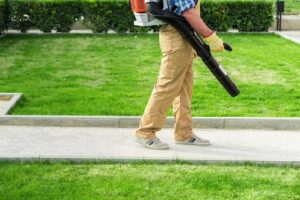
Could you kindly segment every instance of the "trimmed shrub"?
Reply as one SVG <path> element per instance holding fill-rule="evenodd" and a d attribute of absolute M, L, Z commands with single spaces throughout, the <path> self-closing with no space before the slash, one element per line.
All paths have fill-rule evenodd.
<path fill-rule="evenodd" d="M 107 32 L 110 28 L 113 18 L 112 20 L 113 12 L 113 4 L 116 2 L 112 3 L 100 1 L 96 1 L 98 2 L 86 2 L 82 3 L 82 5 L 84 16 L 84 20 L 89 24 L 91 29 L 96 33 Z"/>
<path fill-rule="evenodd" d="M 110 29 L 119 32 L 145 32 L 153 29 L 154 31 L 158 29 L 155 27 L 140 27 L 134 26 L 133 22 L 134 22 L 135 18 L 127 1 L 108 1 L 98 0 L 95 2 L 82 2 L 82 7 L 84 18 L 84 20 L 95 33 L 99 33 L 106 32 Z"/>
<path fill-rule="evenodd" d="M 5 26 L 4 11 L 4 2 L 0 1 L 0 35 L 3 30 L 4 32 Z"/>
<path fill-rule="evenodd" d="M 229 11 L 228 14 L 231 23 L 231 27 L 238 29 L 240 31 L 267 31 L 270 26 L 272 25 L 273 19 L 273 7 L 271 2 L 258 1 L 256 2 L 246 1 L 248 2 L 238 2 L 240 3 L 232 2 L 226 2 Z"/>
<path fill-rule="evenodd" d="M 18 29 L 22 32 L 26 32 L 30 27 L 34 26 L 44 32 L 50 32 L 53 28 L 60 32 L 69 32 L 73 23 L 82 15 L 81 8 L 81 2 L 76 0 L 72 1 L 68 0 L 52 1 L 46 1 L 24 0 L 9 0 L 9 11 L 10 11 L 8 24 L 10 28 Z"/>
<path fill-rule="evenodd" d="M 56 20 L 55 16 L 56 14 L 56 10 L 52 9 L 53 7 L 53 3 L 51 2 L 43 3 L 45 2 L 33 3 L 29 14 L 33 22 L 34 21 L 35 22 L 35 26 L 44 32 L 51 32 L 52 29 L 54 29 Z"/>
<path fill-rule="evenodd" d="M 218 31 L 227 31 L 230 27 L 231 25 L 230 20 L 231 20 L 228 14 L 229 12 L 226 2 L 212 2 L 208 1 L 201 4 L 201 16 L 203 19 L 208 25 L 211 28 Z"/>
<path fill-rule="evenodd" d="M 74 1 L 64 0 L 66 1 L 44 2 L 35 2 L 32 4 L 32 8 L 30 14 L 37 28 L 44 32 L 49 32 L 53 29 L 55 29 L 59 32 L 69 32 L 71 29 L 72 24 L 82 15 L 81 10 L 81 5 L 77 2 L 79 1 Z"/>
<path fill-rule="evenodd" d="M 209 2 L 211 1 L 202 3 L 201 10 L 201 15 L 204 21 L 212 28 L 216 30 L 222 31 L 226 31 L 230 28 L 238 29 L 240 31 L 267 31 L 272 24 L 273 20 L 273 6 L 272 2 L 260 1 L 233 1 L 213 2 Z"/>
<path fill-rule="evenodd" d="M 68 32 L 70 31 L 72 26 L 75 21 L 79 20 L 81 16 L 83 16 L 81 4 L 77 4 L 79 3 L 75 1 L 69 1 L 69 0 L 62 4 L 55 2 L 52 9 L 53 9 L 56 11 L 55 16 L 55 29 L 59 32 Z"/>
<path fill-rule="evenodd" d="M 73 23 L 82 17 L 87 25 L 96 33 L 104 33 L 111 29 L 117 32 L 143 32 L 151 30 L 157 31 L 158 27 L 137 27 L 133 25 L 134 16 L 130 9 L 128 0 L 114 0 L 112 1 L 104 0 L 19 0 L 9 0 L 9 15 L 7 24 L 10 28 L 14 28 L 26 32 L 30 27 L 34 26 L 45 32 L 49 32 L 53 29 L 62 32 L 69 32 Z M 201 4 L 201 15 L 204 20 L 212 29 L 220 31 L 226 31 L 230 28 L 235 28 L 241 31 L 267 31 L 273 21 L 273 16 L 272 3 L 263 1 L 232 1 L 212 2 L 208 1 Z"/>
<path fill-rule="evenodd" d="M 9 14 L 8 27 L 19 30 L 24 33 L 25 32 L 32 26 L 34 25 L 34 22 L 30 14 L 30 12 L 33 6 L 33 1 L 28 0 L 28 1 L 23 0 L 25 1 L 19 0 L 21 1 L 13 0 L 9 0 L 8 5 L 9 10 Z"/>

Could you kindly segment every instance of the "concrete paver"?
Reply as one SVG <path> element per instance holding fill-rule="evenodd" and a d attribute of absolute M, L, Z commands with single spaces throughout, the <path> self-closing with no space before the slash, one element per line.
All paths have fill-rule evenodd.
<path fill-rule="evenodd" d="M 71 127 L 99 127 L 122 128 L 135 128 L 139 126 L 141 116 L 78 116 L 56 115 L 2 115 L 2 117 L 0 112 L 0 125 L 13 126 L 17 125 L 22 126 L 48 126 Z M 288 130 L 300 130 L 300 117 L 193 117 L 193 127 L 203 129 L 207 128 L 236 129 L 257 129 Z M 166 123 L 164 124 L 164 128 L 170 128 L 174 127 L 174 117 L 169 116 L 166 120 Z"/>
<path fill-rule="evenodd" d="M 59 159 L 65 159 L 79 161 L 88 159 L 137 160 L 143 159 L 148 160 L 172 160 L 176 159 L 194 161 L 220 161 L 237 162 L 241 161 L 272 162 L 278 163 L 289 162 L 300 164 L 300 131 L 251 130 L 195 129 L 195 134 L 211 140 L 212 145 L 206 147 L 186 145 L 174 145 L 172 129 L 164 129 L 156 135 L 163 141 L 168 142 L 171 148 L 168 150 L 156 150 L 148 149 L 135 142 L 134 137 L 134 129 L 130 128 L 112 128 L 78 127 L 41 127 L 19 126 L 0 126 L 0 159 L 19 159 L 26 158 L 39 160 L 40 159 L 52 160 Z"/>
<path fill-rule="evenodd" d="M 1 110 L 4 110 L 4 106 L 6 103 L 6 101 L 0 100 L 0 113 L 5 112 Z"/>
<path fill-rule="evenodd" d="M 299 31 L 300 29 L 300 16 L 298 15 L 283 15 L 282 18 L 282 24 L 281 26 L 282 30 L 287 31 Z M 275 19 L 272 25 L 269 29 L 270 30 L 275 30 L 277 25 L 277 20 Z"/>
<path fill-rule="evenodd" d="M 279 31 L 275 32 L 275 33 L 285 38 L 293 41 L 299 44 L 300 44 L 300 31 Z"/>

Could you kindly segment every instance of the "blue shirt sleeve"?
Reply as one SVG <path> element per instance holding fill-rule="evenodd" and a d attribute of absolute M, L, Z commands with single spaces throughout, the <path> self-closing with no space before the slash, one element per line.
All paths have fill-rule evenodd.
<path fill-rule="evenodd" d="M 170 1 L 172 9 L 175 5 L 176 8 L 174 12 L 178 15 L 180 15 L 185 11 L 187 10 L 195 7 L 195 1 L 193 0 L 172 0 Z"/>

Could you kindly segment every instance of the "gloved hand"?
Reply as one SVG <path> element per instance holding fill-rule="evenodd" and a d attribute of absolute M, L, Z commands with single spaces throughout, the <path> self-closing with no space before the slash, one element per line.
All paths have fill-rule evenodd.
<path fill-rule="evenodd" d="M 205 43 L 209 45 L 211 51 L 216 52 L 220 52 L 224 50 L 224 45 L 222 39 L 217 36 L 216 32 L 214 32 L 209 36 L 202 39 L 206 42 Z"/>

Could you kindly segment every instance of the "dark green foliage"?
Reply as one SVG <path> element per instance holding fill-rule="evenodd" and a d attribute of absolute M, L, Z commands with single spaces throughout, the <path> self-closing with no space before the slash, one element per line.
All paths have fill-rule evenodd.
<path fill-rule="evenodd" d="M 9 20 L 10 12 L 9 3 L 8 5 L 9 0 L 0 1 L 3 3 L 4 6 L 3 9 L 3 19 L 4 21 L 3 20 L 4 29 L 7 29 L 8 28 Z"/>
<path fill-rule="evenodd" d="M 53 7 L 53 4 L 51 3 L 45 3 L 41 2 L 43 3 L 34 3 L 31 10 L 31 16 L 36 25 L 37 28 L 44 32 L 51 32 L 51 31 L 55 26 L 56 19 L 55 21 L 56 10 L 51 8 Z"/>
<path fill-rule="evenodd" d="M 201 5 L 201 16 L 203 19 L 212 29 L 220 31 L 227 31 L 231 26 L 229 15 L 228 16 L 229 10 L 225 2 L 206 2 L 202 4 Z"/>
<path fill-rule="evenodd" d="M 91 29 L 95 32 L 97 33 L 106 32 L 109 30 L 112 20 L 112 15 L 114 11 L 112 8 L 114 3 L 105 2 L 101 1 L 96 1 L 98 2 L 86 2 L 82 3 L 82 5 L 84 16 L 85 21 L 89 24 Z"/>
<path fill-rule="evenodd" d="M 237 3 L 228 1 L 230 2 L 225 3 L 227 6 L 229 10 L 228 15 L 230 19 L 231 25 L 232 27 L 237 29 L 240 31 L 267 31 L 268 29 L 271 25 L 273 21 L 273 12 L 272 3 L 270 2 L 259 1 L 255 2 L 241 2 Z"/>
<path fill-rule="evenodd" d="M 55 24 L 55 29 L 59 32 L 69 32 L 71 29 L 72 24 L 79 19 L 82 15 L 82 9 L 80 3 L 79 5 L 77 1 L 67 1 L 63 4 L 61 4 L 57 2 L 54 3 L 53 8 L 56 12 L 55 19 L 56 19 Z"/>
<path fill-rule="evenodd" d="M 82 2 L 83 13 L 85 21 L 90 27 L 93 31 L 97 33 L 106 32 L 111 29 L 117 32 L 143 32 L 148 31 L 152 29 L 157 30 L 155 27 L 136 27 L 133 23 L 135 19 L 132 13 L 128 1 L 105 1 L 101 0 L 94 2 Z"/>
<path fill-rule="evenodd" d="M 33 7 L 33 2 L 32 0 L 22 1 L 13 0 L 9 0 L 8 4 L 9 12 L 9 16 L 8 27 L 19 30 L 22 32 L 26 32 L 30 27 L 34 25 L 33 19 L 30 14 L 30 12 Z"/>
<path fill-rule="evenodd" d="M 240 31 L 267 31 L 272 24 L 273 20 L 273 10 L 271 2 L 261 1 L 233 1 L 213 2 L 209 1 L 202 3 L 201 9 L 201 15 L 205 22 L 212 28 L 216 30 L 222 31 L 226 31 L 230 28 L 234 28 Z"/>
<path fill-rule="evenodd" d="M 4 20 L 5 22 L 4 15 L 4 3 L 2 2 L 0 2 L 0 35 L 1 33 L 5 28 L 5 25 Z"/>
<path fill-rule="evenodd" d="M 143 32 L 151 30 L 157 31 L 158 27 L 137 27 L 133 25 L 134 17 L 130 9 L 128 1 L 116 1 L 96 0 L 92 1 L 82 0 L 49 0 L 45 1 L 31 0 L 9 0 L 8 10 L 3 12 L 4 7 L 0 5 L 0 30 L 4 30 L 5 24 L 12 28 L 26 32 L 30 27 L 34 26 L 45 32 L 50 32 L 53 28 L 60 32 L 69 32 L 73 23 L 82 17 L 87 26 L 97 33 L 104 33 L 111 29 L 117 32 Z M 226 31 L 230 28 L 235 28 L 241 31 L 267 31 L 272 23 L 273 19 L 272 15 L 273 11 L 271 2 L 259 1 L 232 1 L 212 2 L 208 1 L 201 4 L 201 15 L 206 23 L 215 30 L 222 31 Z M 7 20 L 2 20 L 6 18 Z"/>
<path fill-rule="evenodd" d="M 53 28 L 60 32 L 69 32 L 73 23 L 82 15 L 81 8 L 81 3 L 76 0 L 72 1 L 68 0 L 54 1 L 47 1 L 23 0 L 10 0 L 9 3 L 9 12 L 10 10 L 8 26 L 25 32 L 31 27 L 34 26 L 38 28 L 44 32 L 50 32 Z"/>

